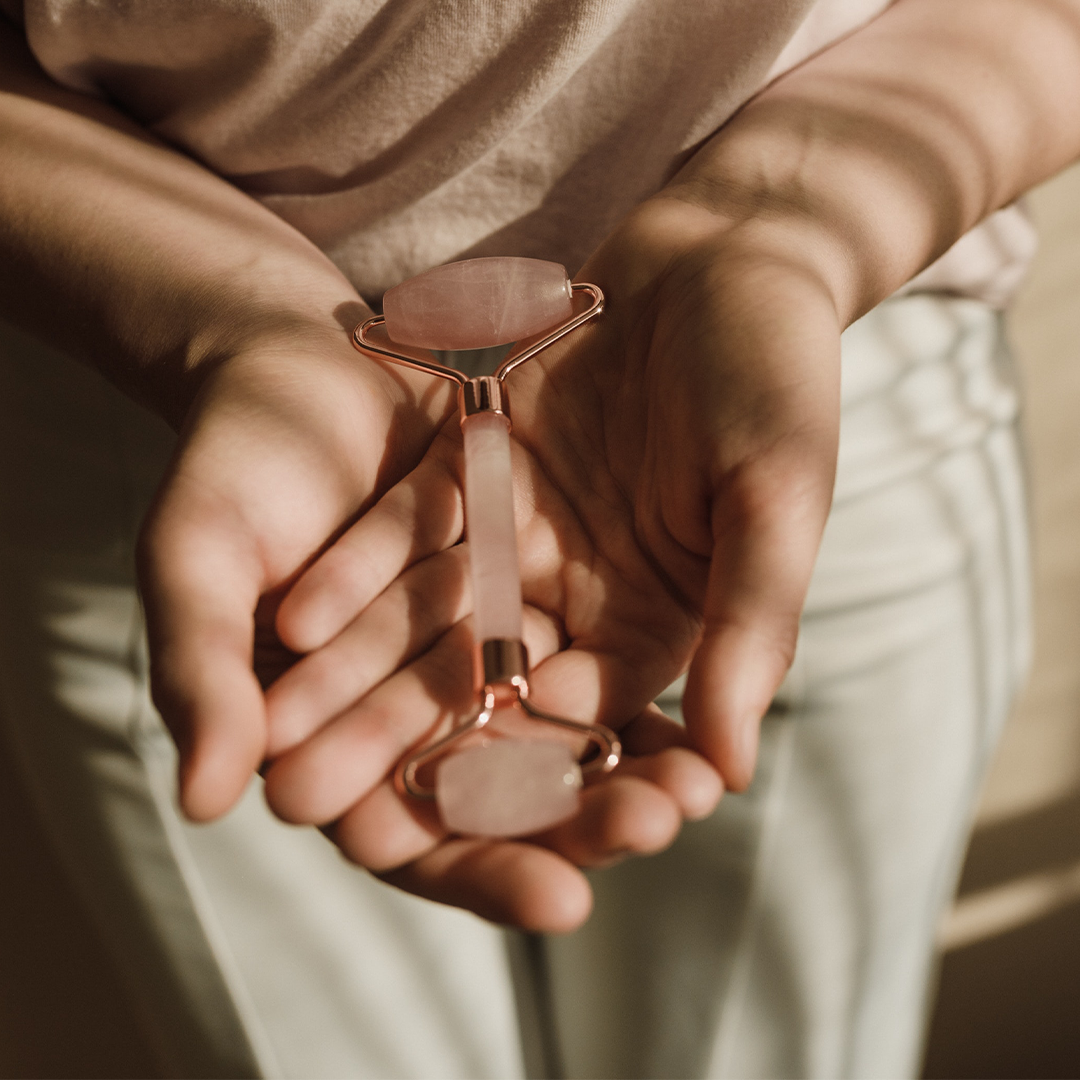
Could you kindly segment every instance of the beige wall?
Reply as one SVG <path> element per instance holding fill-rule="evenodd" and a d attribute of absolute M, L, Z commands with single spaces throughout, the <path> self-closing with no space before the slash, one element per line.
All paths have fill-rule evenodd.
<path fill-rule="evenodd" d="M 1036 660 L 1029 688 L 1006 732 L 984 794 L 957 901 L 941 932 L 944 952 L 941 987 L 928 1049 L 926 1071 L 928 1077 L 1080 1077 L 1080 167 L 1076 167 L 1034 192 L 1029 201 L 1043 241 L 1033 275 L 1011 316 L 1010 330 L 1025 385 L 1036 568 Z"/>

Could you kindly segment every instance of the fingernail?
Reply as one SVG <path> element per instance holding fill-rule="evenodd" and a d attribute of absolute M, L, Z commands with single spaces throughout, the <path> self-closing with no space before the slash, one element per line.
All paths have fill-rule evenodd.
<path fill-rule="evenodd" d="M 738 749 L 739 762 L 743 772 L 745 786 L 749 786 L 755 770 L 759 744 L 760 722 L 755 712 L 751 713 L 742 722 L 740 726 Z"/>
<path fill-rule="evenodd" d="M 589 869 L 602 870 L 608 869 L 617 865 L 636 853 L 626 848 L 611 852 L 604 856 L 589 864 Z"/>

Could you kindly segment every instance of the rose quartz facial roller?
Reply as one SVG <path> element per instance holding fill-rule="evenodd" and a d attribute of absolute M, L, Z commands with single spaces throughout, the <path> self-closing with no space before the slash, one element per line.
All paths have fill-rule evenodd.
<path fill-rule="evenodd" d="M 509 408 L 505 381 L 510 372 L 603 310 L 603 294 L 594 284 L 571 284 L 560 264 L 525 258 L 484 258 L 451 263 L 429 270 L 387 291 L 383 299 L 384 315 L 369 319 L 355 328 L 352 341 L 360 351 L 458 382 L 465 457 L 465 510 L 474 598 L 475 665 L 479 700 L 477 711 L 445 737 L 400 761 L 394 778 L 401 793 L 436 801 L 443 823 L 451 832 L 481 836 L 524 836 L 566 820 L 578 810 L 583 773 L 611 771 L 622 751 L 616 735 L 604 726 L 580 723 L 545 713 L 529 699 L 527 654 L 522 639 L 522 600 L 513 512 Z M 581 764 L 564 740 L 497 737 L 451 753 L 455 742 L 499 719 L 520 729 L 525 717 L 587 737 L 598 752 Z M 519 343 L 493 375 L 470 378 L 435 361 L 426 350 L 481 349 L 510 342 Z M 421 767 L 437 761 L 434 788 L 424 787 L 417 778 Z"/>

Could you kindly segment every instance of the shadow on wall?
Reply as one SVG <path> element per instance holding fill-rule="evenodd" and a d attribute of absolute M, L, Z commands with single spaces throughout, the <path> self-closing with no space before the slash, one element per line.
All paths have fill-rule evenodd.
<path fill-rule="evenodd" d="M 1056 803 L 978 830 L 972 840 L 955 907 L 943 929 L 944 955 L 938 1006 L 931 1029 L 924 1073 L 927 1078 L 979 1078 L 983 1080 L 1080 1076 L 1080 793 Z"/>
<path fill-rule="evenodd" d="M 77 901 L 66 878 L 53 857 L 15 769 L 6 742 L 0 744 L 0 971 L 0 1078 L 84 1077 L 89 1078 L 154 1077 L 161 1075 L 133 1018 L 133 1013 L 95 931 Z"/>

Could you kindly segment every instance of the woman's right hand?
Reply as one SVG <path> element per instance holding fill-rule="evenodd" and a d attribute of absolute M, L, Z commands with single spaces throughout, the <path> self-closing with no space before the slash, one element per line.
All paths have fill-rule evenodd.
<path fill-rule="evenodd" d="M 454 401 L 448 388 L 417 375 L 390 371 L 357 355 L 343 330 L 308 326 L 247 342 L 209 375 L 187 413 L 176 453 L 142 531 L 138 575 L 146 609 L 155 702 L 181 749 L 181 804 L 196 819 L 214 818 L 231 807 L 265 757 L 267 736 L 262 687 L 297 658 L 281 645 L 273 628 L 277 599 L 309 562 L 421 456 Z"/>

